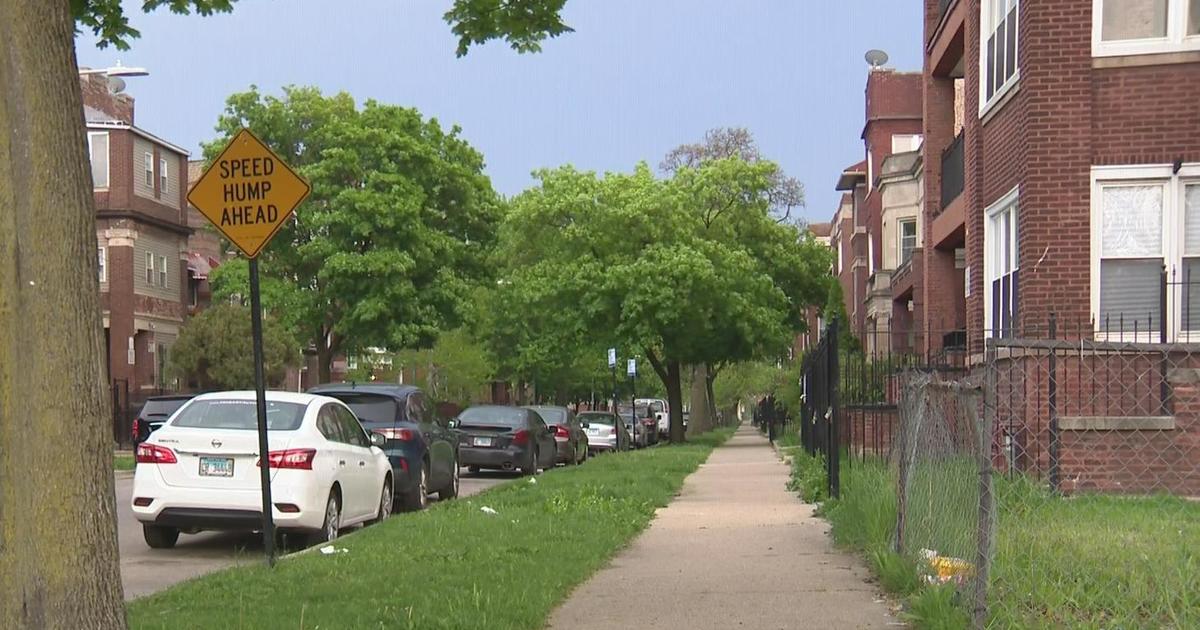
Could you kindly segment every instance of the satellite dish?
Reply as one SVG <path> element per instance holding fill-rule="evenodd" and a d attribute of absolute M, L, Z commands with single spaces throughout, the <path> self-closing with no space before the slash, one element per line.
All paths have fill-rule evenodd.
<path fill-rule="evenodd" d="M 881 67 L 887 62 L 889 58 L 886 52 L 877 49 L 873 49 L 866 52 L 864 56 L 865 60 L 873 69 Z"/>
<path fill-rule="evenodd" d="M 109 93 L 114 95 L 119 94 L 126 88 L 126 82 L 118 76 L 107 76 L 108 88 Z"/>

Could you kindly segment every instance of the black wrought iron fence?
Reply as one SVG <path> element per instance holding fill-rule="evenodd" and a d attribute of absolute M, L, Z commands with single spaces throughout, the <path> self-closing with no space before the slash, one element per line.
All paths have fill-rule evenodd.
<path fill-rule="evenodd" d="M 829 496 L 837 498 L 840 494 L 840 463 L 841 441 L 838 434 L 839 402 L 838 390 L 839 380 L 839 322 L 835 319 L 828 324 L 816 346 L 805 356 L 802 368 L 801 439 L 803 446 L 808 454 L 821 456 L 825 459 Z"/>

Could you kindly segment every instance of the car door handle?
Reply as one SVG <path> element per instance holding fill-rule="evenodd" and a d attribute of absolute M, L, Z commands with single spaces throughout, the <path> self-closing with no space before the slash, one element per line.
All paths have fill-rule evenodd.
<path fill-rule="evenodd" d="M 360 461 L 359 464 L 360 467 L 365 467 L 365 461 Z"/>
<path fill-rule="evenodd" d="M 339 466 L 344 466 L 346 465 L 346 461 L 344 460 L 339 460 Z"/>

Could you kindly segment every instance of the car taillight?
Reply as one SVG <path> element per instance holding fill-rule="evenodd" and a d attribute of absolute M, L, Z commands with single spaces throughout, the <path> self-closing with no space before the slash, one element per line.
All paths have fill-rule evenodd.
<path fill-rule="evenodd" d="M 513 445 L 523 445 L 529 442 L 529 431 L 525 430 L 519 430 L 513 435 L 512 440 Z"/>
<path fill-rule="evenodd" d="M 288 449 L 280 451 L 272 451 L 268 453 L 268 462 L 269 468 L 284 469 L 296 469 L 311 470 L 316 453 L 316 449 Z M 261 466 L 261 458 L 256 464 L 256 466 Z"/>
<path fill-rule="evenodd" d="M 562 426 L 555 426 L 555 436 L 558 438 L 568 438 L 570 437 L 568 429 Z"/>
<path fill-rule="evenodd" d="M 135 457 L 137 463 L 158 464 L 171 464 L 178 463 L 175 454 L 171 449 L 153 444 L 144 443 L 139 445 L 136 450 Z"/>
<path fill-rule="evenodd" d="M 404 428 L 387 428 L 375 430 L 386 438 L 392 440 L 409 441 L 414 440 L 416 436 L 414 431 Z"/>
<path fill-rule="evenodd" d="M 131 429 L 131 434 L 132 440 L 136 442 L 138 437 L 139 431 L 139 421 L 136 417 L 132 422 Z"/>

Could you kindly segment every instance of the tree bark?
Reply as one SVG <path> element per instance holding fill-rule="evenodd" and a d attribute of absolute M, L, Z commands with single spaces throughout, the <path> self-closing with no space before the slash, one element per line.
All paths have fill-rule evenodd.
<path fill-rule="evenodd" d="M 670 442 L 677 444 L 685 442 L 685 431 L 683 426 L 682 413 L 681 368 L 678 360 L 669 360 L 666 365 L 666 372 L 667 376 L 665 384 L 667 389 L 669 412 L 669 428 Z"/>
<path fill-rule="evenodd" d="M 114 498 L 112 418 L 100 312 L 95 214 L 74 48 L 74 23 L 66 1 L 0 0 L 0 628 L 125 628 L 125 618 L 118 558 Z"/>
<path fill-rule="evenodd" d="M 699 435 L 712 429 L 712 419 L 710 415 L 710 407 L 707 388 L 708 372 L 706 364 L 700 363 L 691 366 L 690 409 L 689 421 L 686 431 L 689 436 Z"/>
<path fill-rule="evenodd" d="M 719 417 L 715 399 L 714 384 L 716 378 L 718 374 L 718 370 L 714 369 L 710 366 L 707 371 L 706 380 L 706 394 L 709 407 L 710 423 L 714 426 L 718 424 Z"/>

